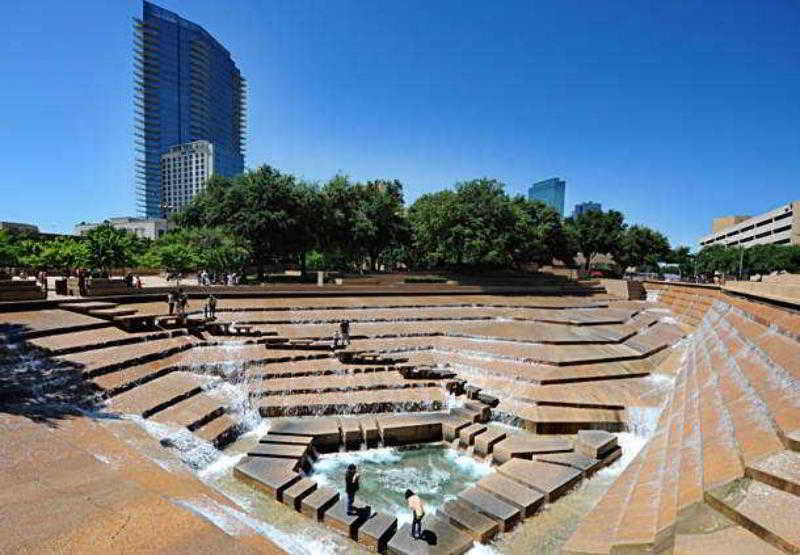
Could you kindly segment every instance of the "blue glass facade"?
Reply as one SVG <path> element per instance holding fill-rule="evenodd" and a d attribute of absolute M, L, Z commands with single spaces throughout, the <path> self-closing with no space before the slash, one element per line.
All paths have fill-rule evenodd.
<path fill-rule="evenodd" d="M 528 196 L 529 200 L 538 200 L 543 202 L 557 211 L 562 218 L 564 215 L 565 189 L 566 182 L 558 178 L 552 178 L 534 183 L 528 190 Z"/>
<path fill-rule="evenodd" d="M 160 156 L 174 146 L 197 140 L 206 140 L 214 144 L 214 168 L 217 175 L 232 176 L 244 172 L 246 84 L 228 51 L 201 27 L 151 3 L 144 1 L 142 18 L 134 21 L 135 104 L 136 144 L 139 155 L 136 162 L 137 194 L 140 211 L 147 217 L 161 217 L 165 210 L 161 180 Z"/>
<path fill-rule="evenodd" d="M 582 214 L 591 211 L 602 212 L 602 205 L 599 203 L 589 201 L 589 202 L 580 203 L 575 205 L 573 213 L 574 218 Z"/>

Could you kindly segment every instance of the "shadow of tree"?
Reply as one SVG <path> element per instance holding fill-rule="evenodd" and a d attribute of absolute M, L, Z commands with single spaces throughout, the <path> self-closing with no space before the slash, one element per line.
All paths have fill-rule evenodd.
<path fill-rule="evenodd" d="M 105 411 L 103 402 L 96 388 L 84 378 L 80 365 L 54 359 L 44 351 L 27 342 L 23 335 L 30 330 L 26 326 L 15 324 L 0 324 L 0 413 L 23 416 L 35 422 L 57 427 L 58 421 L 73 417 L 118 418 L 115 414 Z"/>

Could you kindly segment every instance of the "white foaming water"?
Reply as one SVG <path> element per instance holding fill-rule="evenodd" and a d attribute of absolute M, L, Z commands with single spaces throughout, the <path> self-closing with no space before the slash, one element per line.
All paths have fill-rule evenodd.
<path fill-rule="evenodd" d="M 501 552 L 489 545 L 477 543 L 475 543 L 473 547 L 467 552 L 467 555 L 499 555 Z"/>
<path fill-rule="evenodd" d="M 393 448 L 379 448 L 362 451 L 357 451 L 328 454 L 322 455 L 314 464 L 315 472 L 320 473 L 329 472 L 333 469 L 351 464 L 358 465 L 362 463 L 367 462 L 378 464 L 386 464 L 400 461 L 401 457 L 397 450 Z"/>
<path fill-rule="evenodd" d="M 201 470 L 216 462 L 221 454 L 212 444 L 193 435 L 188 429 L 168 425 L 145 419 L 138 415 L 124 415 L 125 418 L 135 423 L 152 437 L 158 440 L 163 446 L 173 448 L 181 461 L 195 471 Z M 165 466 L 156 460 L 160 465 L 170 471 L 175 470 Z"/>
<path fill-rule="evenodd" d="M 674 325 L 678 325 L 679 323 L 674 317 L 668 316 L 666 316 L 659 319 L 659 322 L 666 323 Z"/>
<path fill-rule="evenodd" d="M 175 504 L 203 517 L 231 536 L 256 533 L 268 538 L 274 542 L 288 553 L 300 555 L 325 555 L 337 553 L 336 547 L 332 544 L 301 533 L 288 534 L 271 525 L 250 516 L 229 506 L 223 505 L 203 495 L 200 499 L 186 500 L 173 500 Z"/>
<path fill-rule="evenodd" d="M 618 443 L 622 450 L 622 456 L 614 463 L 598 472 L 599 475 L 614 476 L 618 475 L 625 469 L 641 450 L 655 432 L 662 409 L 661 407 L 627 407 L 629 432 L 616 433 Z"/>
<path fill-rule="evenodd" d="M 468 455 L 462 454 L 454 450 L 450 449 L 446 453 L 447 459 L 460 468 L 464 472 L 478 479 L 482 478 L 492 472 L 491 466 L 485 462 L 481 462 Z"/>
<path fill-rule="evenodd" d="M 449 411 L 453 409 L 463 407 L 465 402 L 464 396 L 456 396 L 452 393 L 448 393 L 445 403 L 444 410 Z"/>

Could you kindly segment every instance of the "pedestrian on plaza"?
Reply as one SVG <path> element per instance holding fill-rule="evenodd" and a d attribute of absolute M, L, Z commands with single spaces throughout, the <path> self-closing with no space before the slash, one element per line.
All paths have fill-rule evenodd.
<path fill-rule="evenodd" d="M 349 320 L 344 320 L 340 322 L 340 327 L 342 338 L 342 342 L 344 346 L 350 346 L 350 324 Z"/>
<path fill-rule="evenodd" d="M 209 295 L 206 302 L 205 311 L 204 315 L 207 320 L 208 318 L 215 319 L 216 304 L 217 306 L 217 299 L 213 295 Z"/>
<path fill-rule="evenodd" d="M 412 512 L 413 520 L 412 519 L 411 536 L 415 539 L 420 539 L 422 536 L 422 520 L 425 515 L 423 502 L 420 497 L 411 490 L 407 488 L 405 495 L 408 505 Z"/>
<path fill-rule="evenodd" d="M 188 297 L 184 292 L 182 288 L 178 289 L 177 301 L 176 299 L 178 310 L 178 314 L 180 318 L 184 318 L 186 313 L 186 309 L 188 301 Z"/>
<path fill-rule="evenodd" d="M 175 307 L 176 301 L 176 295 L 175 291 L 170 291 L 167 295 L 167 300 L 169 311 L 169 316 L 173 315 Z"/>
<path fill-rule="evenodd" d="M 334 351 L 339 348 L 339 347 L 341 343 L 341 335 L 339 331 L 337 330 L 334 335 L 333 340 L 332 347 L 332 351 Z"/>
<path fill-rule="evenodd" d="M 134 278 L 134 282 L 135 288 L 142 288 L 142 283 L 141 279 L 139 275 L 135 275 Z"/>
<path fill-rule="evenodd" d="M 355 464 L 350 464 L 347 469 L 345 479 L 346 483 L 347 505 L 347 514 L 350 515 L 357 514 L 353 507 L 355 495 L 359 488 L 359 481 L 360 475 L 357 471 L 357 468 Z"/>
<path fill-rule="evenodd" d="M 82 297 L 86 295 L 86 273 L 84 269 L 78 269 L 78 279 L 79 293 Z"/>

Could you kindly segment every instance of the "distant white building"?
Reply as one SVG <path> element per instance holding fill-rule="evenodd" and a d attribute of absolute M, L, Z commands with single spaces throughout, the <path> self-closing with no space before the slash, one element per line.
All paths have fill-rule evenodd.
<path fill-rule="evenodd" d="M 147 218 L 125 217 L 119 217 L 117 218 L 110 218 L 107 222 L 117 229 L 123 229 L 133 233 L 141 238 L 155 239 L 172 229 L 172 225 L 166 218 Z M 83 235 L 102 224 L 81 222 L 83 223 L 76 225 L 74 229 L 75 235 Z"/>
<path fill-rule="evenodd" d="M 206 182 L 214 174 L 214 145 L 207 140 L 199 140 L 174 146 L 161 156 L 162 211 L 165 215 L 179 211 L 190 202 L 195 195 L 205 189 Z"/>

